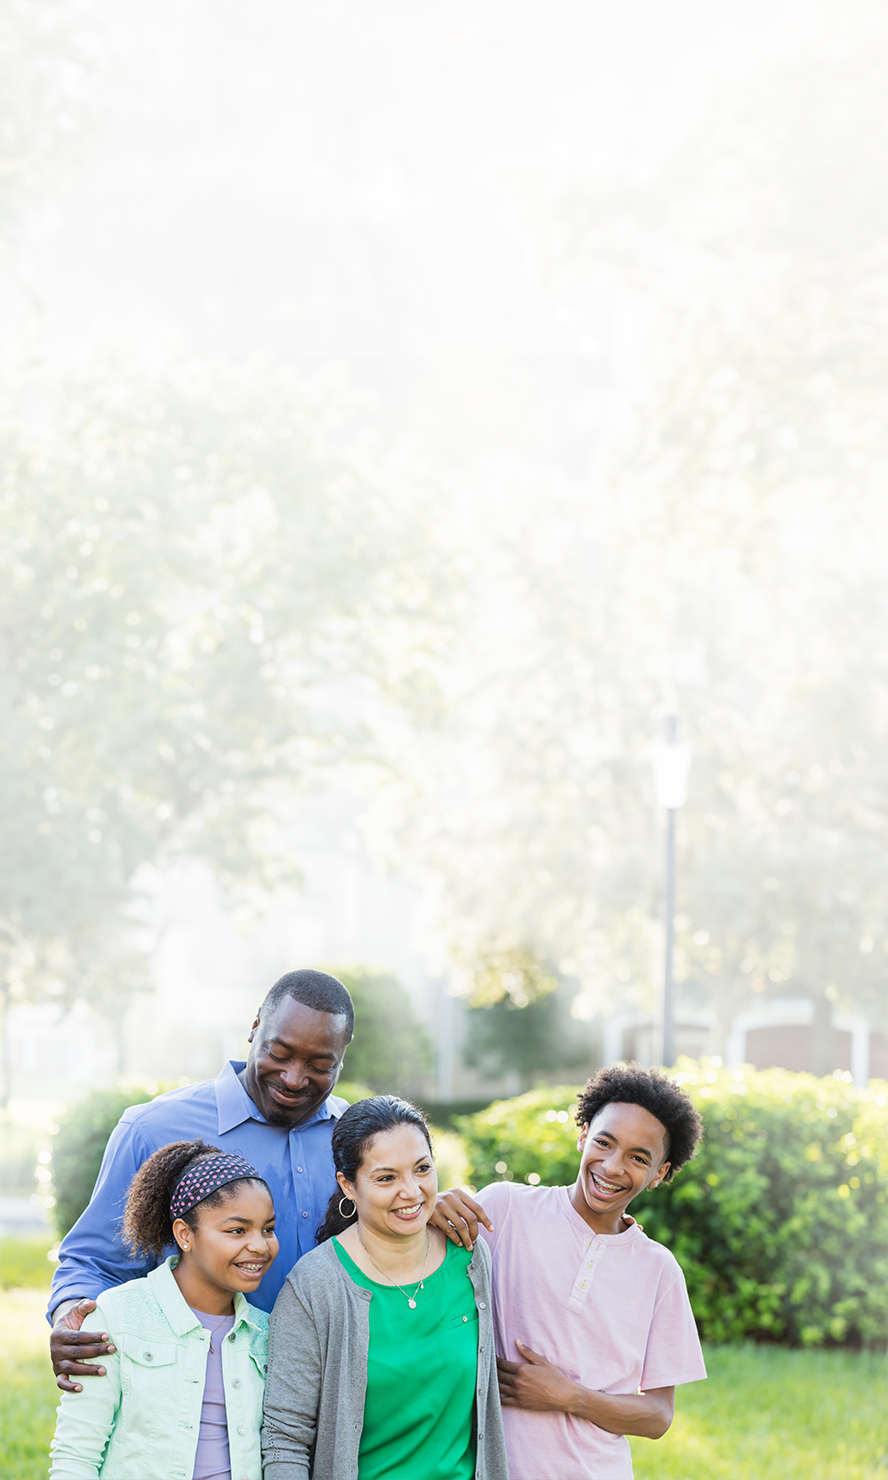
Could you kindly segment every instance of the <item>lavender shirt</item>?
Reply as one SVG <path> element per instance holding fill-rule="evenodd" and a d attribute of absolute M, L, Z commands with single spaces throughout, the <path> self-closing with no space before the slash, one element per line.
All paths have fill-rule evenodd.
<path fill-rule="evenodd" d="M 190 1307 L 204 1328 L 213 1333 L 211 1338 L 212 1350 L 208 1353 L 205 1383 L 193 1480 L 231 1480 L 230 1458 L 222 1364 L 222 1341 L 234 1324 L 234 1315 L 227 1317 L 220 1323 L 218 1315 L 212 1315 Z"/>

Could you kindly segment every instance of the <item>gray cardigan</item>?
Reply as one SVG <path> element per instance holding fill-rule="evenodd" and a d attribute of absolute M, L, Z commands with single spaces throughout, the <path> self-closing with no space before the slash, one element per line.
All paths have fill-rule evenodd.
<path fill-rule="evenodd" d="M 353 1283 L 329 1241 L 310 1252 L 295 1264 L 278 1296 L 269 1323 L 268 1371 L 262 1432 L 263 1480 L 356 1480 L 363 1419 L 369 1346 L 369 1315 L 372 1292 Z M 490 1251 L 479 1239 L 468 1267 L 479 1316 L 477 1391 L 475 1414 L 476 1459 L 475 1480 L 508 1480 L 496 1370 L 492 1321 Z"/>

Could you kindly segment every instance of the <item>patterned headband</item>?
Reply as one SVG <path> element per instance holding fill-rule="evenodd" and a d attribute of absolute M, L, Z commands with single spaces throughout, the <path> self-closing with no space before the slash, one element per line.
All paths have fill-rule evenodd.
<path fill-rule="evenodd" d="M 221 1154 L 198 1158 L 189 1165 L 174 1190 L 170 1205 L 170 1216 L 173 1221 L 181 1217 L 224 1184 L 243 1179 L 264 1180 L 252 1166 L 237 1154 Z"/>

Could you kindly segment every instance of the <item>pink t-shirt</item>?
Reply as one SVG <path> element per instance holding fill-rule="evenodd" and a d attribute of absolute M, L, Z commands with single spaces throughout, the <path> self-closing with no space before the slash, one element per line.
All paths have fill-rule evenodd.
<path fill-rule="evenodd" d="M 625 1394 L 703 1379 L 706 1371 L 682 1272 L 671 1251 L 648 1238 L 634 1219 L 622 1234 L 597 1236 L 572 1207 L 569 1188 L 528 1187 L 505 1182 L 485 1187 L 477 1196 L 494 1225 L 495 1233 L 480 1229 L 492 1252 L 496 1355 L 520 1362 L 516 1337 L 588 1389 Z M 511 1480 L 630 1480 L 633 1472 L 628 1440 L 569 1414 L 502 1409 Z"/>

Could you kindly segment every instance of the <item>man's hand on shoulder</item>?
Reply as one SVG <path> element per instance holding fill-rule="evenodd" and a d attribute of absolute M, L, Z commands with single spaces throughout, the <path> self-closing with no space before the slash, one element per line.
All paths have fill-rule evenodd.
<path fill-rule="evenodd" d="M 511 1362 L 497 1358 L 499 1388 L 502 1405 L 506 1407 L 518 1407 L 535 1411 L 549 1411 L 570 1412 L 576 1399 L 577 1387 L 560 1369 L 516 1339 L 516 1345 L 524 1359 L 522 1362 Z"/>
<path fill-rule="evenodd" d="M 429 1222 L 440 1230 L 453 1242 L 472 1250 L 478 1235 L 478 1226 L 481 1222 L 490 1232 L 494 1231 L 493 1226 L 479 1203 L 472 1199 L 464 1189 L 456 1188 L 439 1194 Z"/>
<path fill-rule="evenodd" d="M 58 1388 L 64 1392 L 82 1392 L 82 1385 L 71 1378 L 105 1376 L 105 1367 L 89 1364 L 87 1359 L 113 1353 L 115 1349 L 107 1333 L 81 1330 L 82 1324 L 87 1315 L 96 1309 L 96 1301 L 85 1299 L 64 1301 L 56 1308 L 50 1340 L 50 1353 Z"/>

